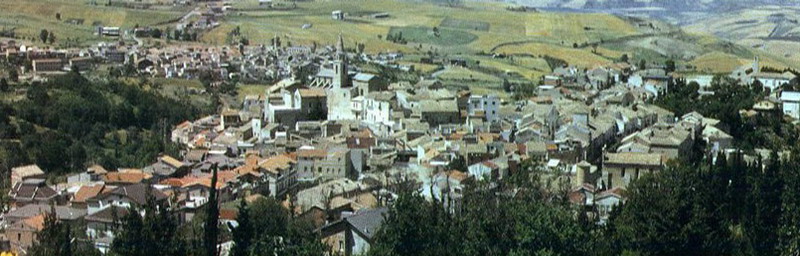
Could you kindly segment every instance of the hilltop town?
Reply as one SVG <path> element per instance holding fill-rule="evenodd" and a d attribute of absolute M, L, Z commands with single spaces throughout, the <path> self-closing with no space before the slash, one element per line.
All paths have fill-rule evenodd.
<path fill-rule="evenodd" d="M 88 47 L 50 47 L 10 38 L 0 40 L 5 70 L 0 91 L 8 98 L 3 105 L 2 139 L 12 145 L 1 152 L 7 169 L 0 228 L 0 250 L 20 255 L 39 255 L 54 225 L 67 225 L 65 233 L 94 254 L 137 255 L 135 231 L 126 230 L 134 222 L 175 227 L 165 241 L 197 236 L 197 240 L 164 245 L 187 255 L 205 255 L 197 244 L 209 245 L 216 255 L 387 255 L 415 255 L 409 241 L 424 243 L 424 237 L 392 244 L 392 234 L 410 235 L 398 218 L 416 216 L 435 233 L 450 216 L 489 216 L 494 204 L 508 207 L 500 218 L 524 220 L 530 216 L 549 215 L 546 222 L 565 227 L 542 227 L 534 220 L 514 230 L 517 240 L 529 229 L 546 235 L 530 245 L 551 252 L 566 248 L 563 255 L 585 255 L 590 250 L 570 243 L 581 241 L 612 244 L 608 227 L 619 227 L 630 243 L 592 252 L 599 256 L 638 250 L 655 255 L 681 253 L 666 242 L 650 248 L 635 235 L 639 216 L 632 209 L 662 209 L 658 200 L 687 200 L 676 209 L 694 214 L 703 211 L 703 199 L 716 206 L 709 217 L 751 191 L 768 191 L 747 198 L 748 205 L 765 199 L 777 206 L 775 230 L 799 224 L 788 207 L 800 205 L 789 192 L 796 177 L 797 144 L 800 115 L 800 86 L 795 69 L 767 65 L 757 56 L 727 73 L 704 72 L 668 61 L 634 61 L 626 55 L 615 61 L 588 66 L 552 59 L 554 68 L 529 81 L 504 78 L 498 87 L 474 91 L 481 81 L 464 77 L 469 86 L 419 71 L 420 62 L 447 71 L 481 67 L 473 61 L 453 55 L 431 53 L 411 63 L 402 51 L 368 52 L 361 43 L 348 43 L 348 31 L 341 32 L 332 44 L 290 44 L 277 35 L 266 42 L 219 44 L 171 43 L 167 45 L 142 44 L 139 37 L 161 37 L 161 31 L 143 27 L 129 30 L 100 26 L 95 33 L 105 40 Z M 170 40 L 193 42 L 192 37 L 218 26 L 228 7 L 209 5 L 198 19 L 187 19 L 185 33 Z M 722 229 L 740 236 L 756 236 L 746 227 L 759 226 L 727 215 Z M 787 251 L 797 253 L 797 235 L 774 236 Z M 291 231 L 257 239 L 249 237 L 276 225 Z M 782 176 L 778 186 L 757 174 Z M 485 55 L 487 59 L 506 60 L 514 57 L 502 54 Z M 179 81 L 200 84 L 167 90 Z M 699 196 L 711 196 L 724 193 L 723 203 Z M 670 186 L 677 184 L 683 189 L 704 190 L 696 195 Z M 700 178 L 717 187 L 705 191 Z M 530 215 L 518 215 L 513 209 L 530 209 Z M 573 229 L 582 231 L 559 236 L 554 233 Z M 397 208 L 399 206 L 429 207 L 437 210 Z M 245 83 L 265 84 L 242 91 Z M 543 205 L 517 205 L 518 201 L 539 202 Z M 263 225 L 244 234 L 245 225 Z M 435 246 L 427 244 L 421 252 L 433 253 Z M 331 19 L 345 19 L 341 12 L 333 12 Z M 511 253 L 504 248 L 484 255 Z M 476 253 L 465 249 L 450 254 Z"/>

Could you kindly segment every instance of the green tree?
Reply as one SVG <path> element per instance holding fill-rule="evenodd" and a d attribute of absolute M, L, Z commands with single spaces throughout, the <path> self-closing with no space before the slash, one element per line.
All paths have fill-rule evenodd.
<path fill-rule="evenodd" d="M 509 82 L 507 78 L 504 78 L 503 81 L 503 87 L 506 92 L 511 92 L 513 91 L 513 87 L 510 82 Z"/>
<path fill-rule="evenodd" d="M 70 228 L 68 224 L 60 222 L 57 217 L 56 214 L 55 206 L 51 206 L 51 212 L 45 215 L 43 228 L 37 235 L 36 244 L 28 251 L 27 255 L 36 256 L 51 256 L 56 255 L 65 256 L 69 256 L 73 255 L 72 242 L 72 236 Z"/>
<path fill-rule="evenodd" d="M 6 78 L 0 78 L 0 91 L 4 92 L 8 92 L 10 88 L 9 89 L 9 84 Z"/>
<path fill-rule="evenodd" d="M 796 255 L 800 250 L 800 220 L 800 165 L 798 160 L 798 148 L 795 146 L 792 153 L 791 160 L 781 168 L 781 177 L 784 181 L 783 192 L 781 196 L 781 213 L 779 218 L 780 224 L 778 231 L 778 251 L 780 255 Z"/>
<path fill-rule="evenodd" d="M 448 223 L 438 222 L 440 216 L 432 215 L 434 207 L 441 207 L 437 204 L 430 204 L 418 193 L 413 192 L 402 194 L 390 209 L 387 215 L 382 228 L 376 236 L 377 243 L 373 245 L 368 255 L 456 255 L 455 250 L 447 249 L 449 244 L 443 242 L 451 240 L 447 237 L 457 233 L 449 233 L 442 234 L 438 231 Z"/>
<path fill-rule="evenodd" d="M 249 209 L 244 199 L 241 199 L 241 202 L 238 208 L 238 213 L 237 220 L 238 226 L 232 230 L 234 246 L 232 250 L 232 256 L 247 256 L 249 248 L 251 244 L 252 239 L 255 237 L 255 233 L 251 223 L 251 217 L 249 213 Z"/>
<path fill-rule="evenodd" d="M 153 188 L 148 186 L 147 197 L 147 203 L 141 208 L 136 207 L 128 209 L 116 208 L 111 208 L 115 216 L 118 213 L 127 213 L 122 218 L 116 231 L 116 236 L 111 246 L 111 255 L 128 256 L 144 255 L 167 256 L 176 256 L 187 255 L 187 248 L 185 240 L 178 231 L 178 221 L 173 211 L 167 205 L 162 202 L 157 202 L 152 193 Z M 144 217 L 139 213 L 144 212 Z"/>
<path fill-rule="evenodd" d="M 42 42 L 42 43 L 46 43 L 50 34 L 46 29 L 43 29 L 40 31 L 39 38 Z"/>
<path fill-rule="evenodd" d="M 665 62 L 665 69 L 668 73 L 676 71 L 676 64 L 674 60 L 670 59 Z"/>
<path fill-rule="evenodd" d="M 17 69 L 14 67 L 9 67 L 8 70 L 8 75 L 9 79 L 13 82 L 17 82 L 19 81 L 19 77 Z"/>

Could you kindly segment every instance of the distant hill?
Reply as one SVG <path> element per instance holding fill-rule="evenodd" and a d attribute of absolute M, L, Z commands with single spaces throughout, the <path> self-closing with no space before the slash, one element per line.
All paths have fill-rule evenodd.
<path fill-rule="evenodd" d="M 749 8 L 766 5 L 795 6 L 800 5 L 800 1 L 796 0 L 515 0 L 514 2 L 518 4 L 540 7 L 587 9 L 611 9 L 634 8 L 659 8 L 668 11 L 684 12 L 685 11 L 724 12 Z"/>
<path fill-rule="evenodd" d="M 800 63 L 800 8 L 771 6 L 732 11 L 727 13 L 719 13 L 712 15 L 703 15 L 696 18 L 684 26 L 686 30 L 691 32 L 712 34 L 750 48 L 755 48 L 789 60 L 796 63 Z"/>

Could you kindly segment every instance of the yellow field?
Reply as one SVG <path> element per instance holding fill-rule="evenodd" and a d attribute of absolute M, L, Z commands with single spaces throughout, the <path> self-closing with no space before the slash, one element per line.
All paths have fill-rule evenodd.
<path fill-rule="evenodd" d="M 414 66 L 416 71 L 419 71 L 423 73 L 429 73 L 437 69 L 438 67 L 437 65 L 421 63 L 416 62 L 404 61 L 399 61 L 398 64 L 405 65 L 412 65 Z"/>
<path fill-rule="evenodd" d="M 527 36 L 540 36 L 551 37 L 563 40 L 569 43 L 581 43 L 595 41 L 602 38 L 606 39 L 635 34 L 636 30 L 631 25 L 616 17 L 604 14 L 578 14 L 570 13 L 566 14 L 558 13 L 541 13 L 543 14 L 531 15 L 525 20 L 526 32 Z"/>
<path fill-rule="evenodd" d="M 488 57 L 481 57 L 473 57 L 472 59 L 480 61 L 480 65 L 493 68 L 504 72 L 517 73 L 528 79 L 534 80 L 539 78 L 543 75 L 550 72 L 549 67 L 544 59 L 520 58 L 524 60 L 520 62 L 504 59 L 495 59 Z"/>
<path fill-rule="evenodd" d="M 547 55 L 559 58 L 565 60 L 571 65 L 588 68 L 591 68 L 598 65 L 604 65 L 612 63 L 612 60 L 597 55 L 590 52 L 592 49 L 576 49 L 569 47 L 563 47 L 554 45 L 538 43 L 529 43 L 529 44 L 506 46 L 499 48 L 497 52 L 512 54 L 530 54 L 536 56 L 542 56 Z"/>
<path fill-rule="evenodd" d="M 237 86 L 237 98 L 240 100 L 244 99 L 245 96 L 250 95 L 260 95 L 265 93 L 267 88 L 268 88 L 268 85 L 252 84 L 243 84 L 245 85 L 241 85 Z"/>
<path fill-rule="evenodd" d="M 738 68 L 746 63 L 746 61 L 736 56 L 720 52 L 712 52 L 699 56 L 689 63 L 696 66 L 697 71 L 708 73 L 728 73 Z"/>
<path fill-rule="evenodd" d="M 440 79 L 454 81 L 466 81 L 470 86 L 479 87 L 485 82 L 487 90 L 501 81 L 503 76 L 496 73 L 515 73 L 533 81 L 550 72 L 550 68 L 542 57 L 546 55 L 565 60 L 571 65 L 586 68 L 609 64 L 626 54 L 633 59 L 642 53 L 651 54 L 644 58 L 679 55 L 671 52 L 661 53 L 649 48 L 662 49 L 644 40 L 609 43 L 612 39 L 653 32 L 639 29 L 625 20 L 610 14 L 537 12 L 512 12 L 505 9 L 509 4 L 490 2 L 465 2 L 461 7 L 450 7 L 423 2 L 384 0 L 364 0 L 274 1 L 279 9 L 295 5 L 296 9 L 282 10 L 270 10 L 258 5 L 258 0 L 240 0 L 231 2 L 233 9 L 221 21 L 221 26 L 201 34 L 200 43 L 215 44 L 227 44 L 229 32 L 238 27 L 251 44 L 267 44 L 275 36 L 280 36 L 285 44 L 304 45 L 315 43 L 321 46 L 332 45 L 339 34 L 343 34 L 347 48 L 355 48 L 357 43 L 365 43 L 367 53 L 400 51 L 409 55 L 425 55 L 429 50 L 447 56 L 462 56 L 466 59 L 481 62 L 480 66 L 490 69 L 484 73 L 469 69 L 451 68 L 440 73 Z M 137 24 L 143 26 L 161 23 L 181 16 L 194 7 L 167 7 L 163 10 L 139 10 L 89 5 L 85 1 L 63 0 L 5 0 L 0 11 L 0 27 L 17 27 L 18 34 L 27 39 L 37 38 L 41 29 L 53 30 L 58 40 L 69 37 L 89 42 L 101 39 L 93 35 L 95 22 L 108 26 L 132 27 Z M 747 55 L 748 51 L 737 47 L 735 52 L 721 46 L 725 43 L 712 35 L 700 34 L 691 41 L 669 38 L 683 43 L 678 51 L 689 46 L 696 46 L 692 52 L 701 55 L 688 63 L 698 67 L 698 71 L 718 73 L 728 72 L 750 61 L 750 57 L 743 58 L 726 52 Z M 774 67 L 799 66 L 800 55 L 787 57 L 791 52 L 769 53 L 753 51 L 762 58 L 762 63 Z M 408 44 L 397 44 L 384 39 L 390 31 L 405 31 Z M 440 68 L 435 65 L 415 63 L 416 60 L 407 60 L 401 64 L 411 64 L 423 73 L 430 73 Z M 427 31 L 439 26 L 458 36 L 433 38 Z M 592 47 L 573 48 L 573 44 L 594 43 L 603 40 L 607 42 L 594 53 Z M 340 10 L 346 13 L 346 21 L 331 20 L 331 11 Z M 246 85 L 239 88 L 240 96 L 260 89 L 258 85 Z M 493 59 L 484 53 L 517 54 L 511 59 Z M 84 19 L 84 25 L 71 25 L 64 22 L 69 19 Z M 371 18 L 370 14 L 388 12 L 389 18 Z M 473 26 L 452 27 L 455 20 L 464 22 L 459 24 L 481 24 Z M 463 44 L 454 44 L 448 39 L 465 39 Z M 55 13 L 61 13 L 62 21 L 55 20 Z M 785 45 L 767 45 L 775 49 Z M 310 28 L 302 29 L 303 24 L 310 24 Z M 159 25 L 163 29 L 172 25 Z"/>
<path fill-rule="evenodd" d="M 729 73 L 744 65 L 750 65 L 753 60 L 744 58 L 737 56 L 720 52 L 712 52 L 698 57 L 689 63 L 696 66 L 698 72 L 711 73 Z M 763 67 L 770 67 L 779 69 L 783 69 L 788 67 L 792 68 L 796 68 L 797 64 L 793 65 L 790 65 L 785 62 L 765 53 L 756 52 L 760 59 L 760 65 Z"/>
<path fill-rule="evenodd" d="M 499 83 L 503 80 L 500 78 L 479 72 L 475 71 L 465 68 L 455 67 L 444 69 L 437 78 L 444 80 L 462 80 L 465 82 L 476 82 Z"/>
<path fill-rule="evenodd" d="M 203 36 L 203 40 L 209 42 L 220 42 L 225 40 L 227 32 L 239 25 L 245 36 L 255 42 L 265 42 L 277 34 L 288 38 L 294 43 L 310 43 L 331 44 L 339 33 L 344 33 L 349 44 L 357 42 L 365 43 L 367 51 L 372 52 L 393 50 L 409 52 L 419 45 L 411 40 L 408 45 L 395 44 L 383 39 L 392 27 L 437 27 L 446 18 L 489 23 L 489 31 L 464 29 L 464 31 L 477 35 L 478 39 L 468 44 L 455 46 L 423 45 L 425 51 L 432 48 L 454 53 L 487 52 L 499 44 L 508 42 L 536 40 L 538 42 L 555 44 L 564 41 L 575 42 L 594 41 L 633 34 L 637 31 L 624 21 L 612 15 L 600 14 L 534 13 L 511 12 L 504 9 L 506 5 L 494 3 L 475 3 L 467 2 L 464 7 L 454 8 L 418 2 L 406 2 L 386 0 L 367 1 L 355 0 L 304 2 L 296 2 L 298 8 L 290 11 L 272 11 L 257 9 L 257 1 L 247 0 L 234 3 L 234 7 L 246 9 L 228 16 L 227 24 Z M 338 21 L 330 19 L 330 13 L 335 10 L 341 10 L 349 15 L 346 21 Z M 391 17 L 383 19 L 369 18 L 370 13 L 388 12 Z M 300 29 L 303 24 L 312 24 L 310 29 Z"/>

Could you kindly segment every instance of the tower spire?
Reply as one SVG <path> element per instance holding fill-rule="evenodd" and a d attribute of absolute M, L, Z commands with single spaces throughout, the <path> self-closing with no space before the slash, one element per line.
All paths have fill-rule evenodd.
<path fill-rule="evenodd" d="M 348 68 L 347 57 L 344 48 L 343 36 L 342 36 L 341 32 L 338 37 L 338 41 L 336 47 L 335 58 L 333 62 L 334 73 L 335 71 L 334 78 L 332 83 L 332 87 L 339 88 L 347 86 L 348 74 Z"/>
<path fill-rule="evenodd" d="M 343 53 L 344 51 L 344 46 L 343 37 L 341 33 L 339 33 L 338 37 L 338 41 L 336 47 L 337 52 L 339 53 Z"/>

